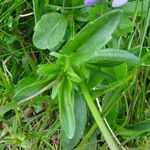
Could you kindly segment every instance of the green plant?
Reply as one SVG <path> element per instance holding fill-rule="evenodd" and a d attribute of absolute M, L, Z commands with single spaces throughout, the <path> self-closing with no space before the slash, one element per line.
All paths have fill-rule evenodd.
<path fill-rule="evenodd" d="M 98 4 L 90 8 L 83 7 L 82 2 L 73 0 L 71 2 L 66 0 L 50 2 L 46 0 L 42 1 L 41 6 L 39 0 L 33 0 L 34 19 L 22 21 L 29 32 L 31 31 L 28 23 L 35 24 L 33 36 L 30 32 L 30 40 L 15 33 L 15 26 L 19 32 L 19 25 L 20 18 L 16 16 L 20 10 L 26 3 L 29 8 L 32 7 L 30 2 L 25 1 L 21 2 L 18 0 L 10 9 L 2 14 L 0 21 L 4 26 L 2 29 L 2 47 L 6 47 L 6 52 L 0 56 L 5 60 L 2 64 L 2 70 L 0 67 L 1 102 L 0 111 L 1 121 L 4 127 L 3 133 L 0 138 L 1 147 L 6 149 L 7 145 L 13 145 L 15 149 L 19 147 L 35 149 L 40 148 L 56 149 L 56 144 L 61 149 L 68 150 L 75 149 L 88 149 L 88 144 L 94 148 L 106 149 L 108 144 L 110 149 L 114 150 L 125 149 L 125 146 L 133 146 L 132 142 L 135 138 L 138 146 L 145 144 L 138 142 L 138 138 L 143 138 L 148 135 L 150 130 L 149 123 L 149 117 L 146 117 L 149 105 L 146 99 L 149 84 L 147 84 L 149 69 L 148 67 L 149 63 L 149 41 L 145 43 L 145 39 L 149 39 L 150 34 L 147 33 L 149 26 L 149 9 L 147 0 L 143 2 L 143 10 L 139 9 L 141 2 L 137 1 L 130 2 L 122 8 L 111 11 L 108 3 L 104 2 Z M 137 37 L 139 28 L 135 26 L 136 20 L 143 28 L 142 33 Z M 7 8 L 6 3 L 0 3 L 1 11 Z M 59 144 L 51 137 L 56 136 L 60 140 Z M 139 85 L 138 81 L 142 83 L 141 87 L 141 93 L 138 92 Z M 15 19 L 13 12 L 17 7 Z M 14 55 L 5 59 L 5 55 L 10 55 Z M 142 98 L 137 103 L 140 93 Z M 20 52 L 16 49 L 21 45 Z M 135 8 L 134 12 L 130 8 L 131 6 Z M 97 143 L 99 135 L 101 142 Z M 31 36 L 34 46 L 30 42 Z M 28 119 L 30 115 L 35 117 Z M 9 34 L 6 33 L 7 29 L 9 29 Z M 137 75 L 142 74 L 139 79 Z M 7 62 L 13 62 L 8 65 Z M 20 68 L 18 73 L 18 64 Z M 140 40 L 141 46 L 138 45 Z"/>
<path fill-rule="evenodd" d="M 38 85 L 37 80 L 35 80 L 35 85 L 30 85 L 25 88 L 25 84 L 23 82 L 15 89 L 18 91 L 15 95 L 15 99 L 19 99 L 20 103 L 24 101 L 24 97 L 28 96 L 25 100 L 28 100 L 40 94 L 48 88 L 50 88 L 49 84 L 46 84 L 45 80 L 51 84 L 55 82 L 58 89 L 56 90 L 58 94 L 59 106 L 60 119 L 62 128 L 70 140 L 75 136 L 75 125 L 74 102 L 74 91 L 81 93 L 86 101 L 89 108 L 102 133 L 108 144 L 111 149 L 118 149 L 116 144 L 98 111 L 94 104 L 93 99 L 89 92 L 88 86 L 85 81 L 91 80 L 89 76 L 86 80 L 83 70 L 90 71 L 86 68 L 88 64 L 89 65 L 94 65 L 103 67 L 109 65 L 113 62 L 113 66 L 123 63 L 129 63 L 130 65 L 139 64 L 139 58 L 125 51 L 112 49 L 101 49 L 111 38 L 111 36 L 117 26 L 119 22 L 120 15 L 120 11 L 116 10 L 96 19 L 94 22 L 90 23 L 81 30 L 74 38 L 67 42 L 60 52 L 60 53 L 53 52 L 50 54 L 57 58 L 56 63 L 43 65 L 36 71 L 41 77 Z M 34 43 L 38 43 L 35 45 L 42 45 L 39 43 L 45 43 L 41 41 L 45 41 L 51 39 L 46 36 L 45 40 L 40 38 L 51 24 L 50 20 L 44 16 L 37 25 L 35 32 L 33 36 Z M 59 33 L 58 38 L 61 33 L 57 31 L 57 27 L 58 23 L 52 22 L 56 24 L 53 28 Z M 48 44 L 45 48 L 52 49 L 51 45 Z M 46 27 L 40 25 L 42 22 Z M 48 35 L 53 38 L 52 34 Z M 32 94 L 31 98 L 28 94 Z M 59 40 L 57 43 L 60 41 L 57 37 L 56 40 Z M 59 29 L 62 28 L 60 24 Z M 35 86 L 38 87 L 37 91 Z M 80 106 L 77 107 L 80 109 Z"/>

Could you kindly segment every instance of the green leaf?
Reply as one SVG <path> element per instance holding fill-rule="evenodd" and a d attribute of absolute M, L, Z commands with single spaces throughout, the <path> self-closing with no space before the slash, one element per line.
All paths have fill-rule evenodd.
<path fill-rule="evenodd" d="M 58 13 L 49 13 L 42 16 L 42 17 L 36 25 L 34 31 L 35 31 L 33 37 L 33 42 L 36 47 L 42 49 L 51 49 L 58 45 L 62 40 L 65 34 L 67 27 L 68 24 L 66 18 L 62 15 Z"/>
<path fill-rule="evenodd" d="M 66 69 L 67 71 L 70 65 L 69 62 L 69 58 L 65 55 L 63 55 L 59 57 L 57 63 L 65 73 L 66 71 Z"/>
<path fill-rule="evenodd" d="M 38 75 L 43 75 L 50 76 L 54 74 L 59 74 L 60 72 L 60 67 L 56 64 L 43 64 L 45 65 L 40 65 L 37 71 Z"/>
<path fill-rule="evenodd" d="M 19 81 L 17 85 L 15 86 L 14 93 L 18 93 L 16 92 L 18 91 L 24 87 L 25 87 L 36 81 L 38 79 L 35 77 L 30 76 L 26 77 Z"/>
<path fill-rule="evenodd" d="M 113 77 L 115 79 L 113 80 L 108 80 L 107 78 L 106 84 L 110 83 L 111 81 L 111 83 L 115 81 L 116 81 L 115 70 L 114 72 L 114 67 L 102 67 L 101 70 L 105 73 L 109 75 L 109 77 Z M 105 80 L 106 80 L 106 79 L 105 78 Z"/>
<path fill-rule="evenodd" d="M 141 122 L 136 124 L 129 127 L 128 129 L 140 132 L 150 132 L 150 118 L 147 119 Z"/>
<path fill-rule="evenodd" d="M 64 131 L 62 131 L 61 136 L 61 142 L 62 150 L 72 150 L 74 148 L 81 138 L 82 138 L 85 127 L 86 122 L 87 118 L 86 116 L 87 112 L 86 108 L 86 104 L 84 100 L 79 93 L 75 92 L 75 104 L 74 108 L 75 114 L 75 133 L 73 137 L 71 138 L 73 139 L 69 139 Z"/>
<path fill-rule="evenodd" d="M 120 19 L 120 14 L 122 13 L 118 10 L 114 10 L 116 11 L 113 11 L 96 19 L 95 21 L 91 22 L 84 27 L 75 37 L 75 38 L 70 40 L 62 49 L 62 52 L 68 54 L 69 54 L 76 51 L 79 52 L 87 51 L 89 52 L 93 52 L 98 50 L 104 46 L 111 38 L 111 36 L 118 24 Z"/>
<path fill-rule="evenodd" d="M 116 77 L 115 79 L 114 74 L 112 74 L 114 75 L 110 74 L 103 69 L 105 68 L 101 68 L 97 65 L 96 67 L 96 65 L 92 65 L 88 64 L 88 68 L 90 73 L 90 76 L 87 83 L 88 86 L 91 90 L 93 87 L 97 87 L 96 88 L 100 86 L 101 84 L 102 86 L 101 82 L 105 80 L 108 82 L 111 82 L 116 81 Z"/>
<path fill-rule="evenodd" d="M 72 88 L 72 84 L 70 80 L 66 77 L 64 77 L 64 78 L 60 84 L 59 83 L 58 95 L 59 103 L 59 107 L 60 119 L 62 127 L 69 139 L 71 139 L 73 136 L 75 132 L 75 124 L 74 107 L 74 100 L 72 94 L 73 90 Z"/>
<path fill-rule="evenodd" d="M 56 78 L 56 74 L 52 74 L 54 75 L 47 78 L 48 79 L 43 79 L 39 80 L 35 78 L 31 77 L 28 77 L 20 81 L 16 87 L 15 86 L 14 95 L 15 100 L 18 104 L 31 99 L 37 96 L 48 89 L 55 83 L 52 82 L 51 84 L 51 80 L 52 81 Z"/>
<path fill-rule="evenodd" d="M 123 137 L 123 138 L 128 139 L 129 138 L 131 140 L 135 138 L 141 134 L 142 134 L 142 132 L 132 131 L 134 130 L 129 130 L 129 129 L 118 126 L 117 131 L 117 133 Z"/>
<path fill-rule="evenodd" d="M 139 63 L 139 58 L 131 53 L 128 52 L 123 50 L 113 49 L 102 49 L 100 50 L 99 50 L 91 52 L 90 51 L 86 52 L 80 52 L 76 54 L 71 56 L 70 59 L 72 64 L 77 66 L 82 64 L 88 61 L 90 61 L 92 63 L 98 63 L 100 65 L 104 65 L 108 64 L 108 66 L 112 66 L 111 65 L 112 62 L 114 67 L 114 63 L 119 64 L 123 63 L 127 63 L 131 65 L 134 65 Z"/>
<path fill-rule="evenodd" d="M 70 80 L 76 83 L 78 83 L 82 81 L 80 77 L 76 74 L 72 68 L 70 67 L 67 71 L 67 75 L 69 76 Z"/>
<path fill-rule="evenodd" d="M 143 134 L 144 137 L 146 135 L 142 133 L 149 133 L 150 131 L 150 118 L 147 119 L 139 123 L 135 124 L 131 126 L 129 126 L 125 128 L 119 127 L 119 125 L 117 130 L 119 131 L 117 131 L 119 135 L 123 136 L 123 137 L 128 139 L 129 138 L 130 140 L 135 138 L 138 137 Z"/>
<path fill-rule="evenodd" d="M 119 80 L 120 79 L 126 78 L 127 74 L 127 70 L 128 70 L 127 68 L 127 64 L 124 63 L 120 65 L 114 67 L 115 74 L 117 79 Z"/>

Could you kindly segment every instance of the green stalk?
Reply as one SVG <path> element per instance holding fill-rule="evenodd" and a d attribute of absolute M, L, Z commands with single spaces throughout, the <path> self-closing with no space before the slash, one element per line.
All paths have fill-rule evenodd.
<path fill-rule="evenodd" d="M 94 133 L 97 128 L 97 124 L 95 123 L 94 123 L 91 128 L 88 132 L 84 137 L 81 142 L 76 149 L 78 150 L 82 150 L 84 145 Z"/>
<path fill-rule="evenodd" d="M 149 26 L 150 18 L 150 0 L 149 2 L 147 14 L 145 19 L 144 28 L 142 34 L 140 46 L 140 50 L 139 57 L 141 57 L 143 46 L 145 39 L 147 31 Z"/>
<path fill-rule="evenodd" d="M 108 145 L 111 150 L 119 150 L 119 148 L 115 141 L 114 140 L 106 125 L 104 122 L 104 121 L 100 115 L 96 107 L 90 94 L 89 93 L 89 92 L 85 84 L 83 83 L 80 84 L 80 85 L 82 92 L 83 95 L 92 114 L 98 126 L 102 133 L 102 134 L 106 141 Z"/>
<path fill-rule="evenodd" d="M 33 8 L 35 23 L 35 24 L 39 21 L 41 17 L 44 13 L 45 4 L 46 6 L 48 4 L 48 0 L 32 0 Z"/>

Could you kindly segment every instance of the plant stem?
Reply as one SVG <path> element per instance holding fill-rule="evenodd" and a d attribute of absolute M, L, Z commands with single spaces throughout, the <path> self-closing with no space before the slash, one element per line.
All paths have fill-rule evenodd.
<path fill-rule="evenodd" d="M 97 128 L 97 124 L 95 123 L 94 123 L 91 128 L 88 132 L 84 137 L 84 139 L 83 137 L 81 142 L 76 149 L 77 150 L 82 150 L 84 145 L 94 133 Z"/>
<path fill-rule="evenodd" d="M 89 93 L 89 92 L 85 84 L 83 83 L 80 84 L 80 85 L 82 92 L 83 95 L 92 114 L 98 126 L 102 133 L 102 134 L 106 141 L 108 145 L 111 150 L 119 150 L 119 148 L 115 141 L 114 140 L 106 125 L 104 122 L 104 121 L 100 115 L 96 107 L 90 94 Z"/>

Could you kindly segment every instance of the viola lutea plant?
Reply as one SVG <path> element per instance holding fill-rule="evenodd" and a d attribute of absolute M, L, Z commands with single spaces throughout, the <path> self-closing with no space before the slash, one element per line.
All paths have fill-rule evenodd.
<path fill-rule="evenodd" d="M 79 141 L 83 135 L 87 120 L 87 109 L 91 110 L 91 113 L 110 149 L 115 150 L 120 150 L 120 148 L 109 129 L 106 125 L 97 107 L 94 102 L 95 98 L 99 97 L 106 90 L 110 83 L 103 89 L 93 90 L 98 84 L 107 79 L 107 75 L 103 71 L 104 68 L 121 65 L 127 69 L 129 65 L 130 70 L 139 64 L 139 58 L 136 56 L 124 50 L 109 48 L 104 47 L 111 39 L 113 34 L 119 23 L 121 12 L 120 10 L 115 10 L 97 18 L 94 22 L 90 22 L 72 38 L 66 42 L 62 48 L 57 52 L 51 52 L 50 54 L 54 59 L 53 63 L 41 64 L 37 70 L 37 79 L 30 77 L 27 78 L 18 83 L 16 87 L 15 100 L 20 104 L 36 97 L 40 95 L 44 92 L 51 89 L 51 99 L 52 99 L 58 102 L 60 122 L 61 122 L 61 147 L 66 150 L 69 144 L 71 150 Z M 47 49 L 51 50 L 61 43 L 67 30 L 68 22 L 67 18 L 63 15 L 57 12 L 46 14 L 39 20 L 35 27 L 33 38 L 33 42 L 36 47 L 40 49 Z M 123 85 L 133 77 L 129 76 L 128 80 L 123 81 L 119 85 L 117 80 L 110 84 L 115 84 L 115 86 L 112 85 L 112 89 Z M 86 5 L 91 5 L 97 1 L 85 1 Z M 93 70 L 98 73 L 93 74 Z M 116 69 L 116 73 L 120 72 Z M 20 88 L 22 84 L 24 88 Z"/>

